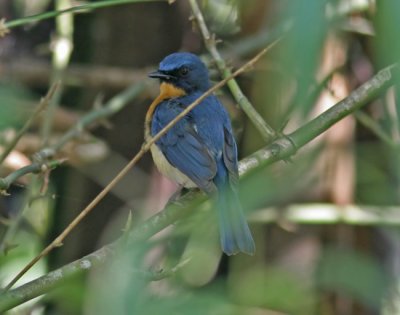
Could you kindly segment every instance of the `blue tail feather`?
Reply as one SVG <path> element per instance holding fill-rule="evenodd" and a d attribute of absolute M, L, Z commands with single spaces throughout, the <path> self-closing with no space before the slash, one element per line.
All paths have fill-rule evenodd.
<path fill-rule="evenodd" d="M 228 255 L 232 255 L 241 252 L 251 255 L 253 255 L 255 251 L 255 245 L 248 225 L 236 193 L 229 186 L 219 189 L 218 200 L 217 200 L 219 223 L 221 247 L 224 252 Z"/>

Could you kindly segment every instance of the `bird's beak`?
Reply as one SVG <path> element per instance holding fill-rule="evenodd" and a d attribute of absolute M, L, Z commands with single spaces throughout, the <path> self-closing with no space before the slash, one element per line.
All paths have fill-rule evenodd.
<path fill-rule="evenodd" d="M 164 73 L 158 70 L 153 72 L 152 72 L 147 75 L 151 78 L 165 79 L 166 80 L 174 79 L 175 77 L 171 75 Z"/>

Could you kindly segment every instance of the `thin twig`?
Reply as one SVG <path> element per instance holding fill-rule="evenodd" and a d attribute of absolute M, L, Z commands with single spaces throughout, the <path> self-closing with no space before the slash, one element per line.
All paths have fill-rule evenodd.
<path fill-rule="evenodd" d="M 36 108 L 33 113 L 25 123 L 23 126 L 12 141 L 5 149 L 0 158 L 0 165 L 2 165 L 4 161 L 13 149 L 14 149 L 18 142 L 21 138 L 31 126 L 32 124 L 41 113 L 45 110 L 57 89 L 58 87 L 58 83 L 54 83 L 50 88 L 48 92 L 45 97 L 42 98 L 39 104 Z"/>
<path fill-rule="evenodd" d="M 0 253 L 4 254 L 5 255 L 12 249 L 17 245 L 12 244 L 12 240 L 16 233 L 24 215 L 29 209 L 30 207 L 30 203 L 31 197 L 29 192 L 25 197 L 23 202 L 24 206 L 16 215 L 10 218 L 10 224 L 6 227 L 6 231 L 0 237 Z"/>
<path fill-rule="evenodd" d="M 330 109 L 295 131 L 291 135 L 294 140 L 303 140 L 296 143 L 302 146 L 309 141 L 318 136 L 335 123 L 345 116 L 350 114 L 366 104 L 393 83 L 392 77 L 394 70 L 398 71 L 399 65 L 394 65 L 384 69 Z M 71 274 L 92 268 L 96 265 L 103 263 L 111 254 L 116 246 L 114 242 L 72 263 L 8 292 L 4 292 L 0 297 L 0 312 L 3 312 L 15 306 L 47 292 L 63 282 L 65 278 L 65 271 Z M 159 232 L 174 222 L 191 214 L 190 209 L 194 209 L 193 200 L 198 203 L 205 199 L 194 199 L 194 196 L 199 197 L 199 193 L 194 191 L 185 195 L 180 201 L 184 202 L 191 201 L 190 207 L 179 207 L 172 204 L 134 228 L 129 235 L 130 240 L 138 241 L 147 239 Z M 239 169 L 242 176 L 271 163 L 278 160 L 276 153 L 284 158 L 293 146 L 282 151 L 281 143 L 288 138 L 279 138 L 272 144 L 239 162 Z M 303 135 L 309 126 L 313 132 L 308 136 Z M 268 222 L 268 214 L 264 214 L 261 219 Z M 397 209 L 392 209 L 393 213 L 398 221 Z M 391 220 L 388 216 L 384 224 L 390 224 Z M 260 220 L 255 213 L 255 220 Z M 382 219 L 381 215 L 377 216 Z"/>
<path fill-rule="evenodd" d="M 81 64 L 77 64 L 71 63 L 65 71 L 63 79 L 64 84 L 69 86 L 94 87 L 101 89 L 108 88 L 116 90 L 121 90 L 138 83 L 143 82 L 152 68 L 148 67 L 135 70 L 120 67 L 99 65 Z M 40 60 L 37 58 L 22 57 L 24 58 L 14 58 L 6 62 L 0 60 L 0 66 L 3 76 L 31 86 L 38 87 L 47 86 L 51 76 L 51 65 L 48 61 Z"/>
<path fill-rule="evenodd" d="M 315 82 L 312 86 L 310 91 L 307 94 L 304 100 L 300 104 L 297 98 L 292 98 L 287 108 L 282 116 L 287 124 L 289 118 L 293 113 L 296 109 L 301 108 L 301 109 L 306 108 L 310 108 L 310 105 L 314 104 L 317 99 L 324 90 L 327 89 L 328 84 L 336 73 L 343 67 L 341 66 L 335 68 L 323 77 L 319 82 Z"/>
<path fill-rule="evenodd" d="M 363 111 L 358 111 L 354 113 L 356 119 L 365 127 L 369 129 L 382 141 L 388 145 L 393 148 L 399 148 L 400 144 L 393 140 L 392 138 L 379 124 Z"/>
<path fill-rule="evenodd" d="M 3 178 L 0 178 L 0 193 L 2 194 L 6 194 L 7 189 L 16 181 L 21 177 L 28 174 L 32 173 L 36 173 L 43 172 L 49 169 L 53 169 L 62 164 L 65 160 L 52 160 L 54 161 L 44 162 L 36 162 L 29 165 L 21 168 L 11 173 L 7 176 Z"/>
<path fill-rule="evenodd" d="M 100 108 L 95 108 L 83 116 L 54 144 L 43 149 L 35 154 L 37 160 L 44 160 L 50 158 L 57 152 L 61 150 L 67 143 L 81 134 L 86 129 L 94 123 L 111 116 L 122 109 L 130 101 L 141 93 L 145 87 L 145 83 L 142 82 L 130 87 L 115 96 Z"/>
<path fill-rule="evenodd" d="M 247 37 L 236 40 L 225 47 L 219 50 L 224 60 L 236 59 L 239 57 L 244 57 L 251 53 L 260 49 L 267 46 L 274 41 L 284 36 L 291 28 L 293 23 L 286 21 L 271 28 L 261 30 L 257 33 Z"/>
<path fill-rule="evenodd" d="M 163 270 L 150 272 L 146 278 L 150 281 L 159 281 L 163 279 L 168 278 L 174 275 L 190 262 L 190 258 L 188 258 L 181 261 L 176 265 L 172 268 Z"/>
<path fill-rule="evenodd" d="M 231 79 L 227 84 L 236 101 L 252 122 L 263 138 L 265 142 L 269 142 L 277 136 L 277 135 L 273 128 L 268 125 L 264 120 L 261 115 L 257 112 L 248 99 L 244 94 L 235 80 Z M 223 78 L 230 77 L 232 73 L 226 65 L 224 60 L 217 49 L 215 38 L 211 35 L 205 22 L 204 18 L 196 0 L 189 0 L 192 10 L 201 31 L 206 47 L 214 59 L 219 70 Z M 273 42 L 276 43 L 277 39 Z"/>
<path fill-rule="evenodd" d="M 50 103 L 42 124 L 41 133 L 43 146 L 47 146 L 53 126 L 55 113 L 60 102 L 64 88 L 64 84 L 63 80 L 64 72 L 68 65 L 73 48 L 73 35 L 74 25 L 73 14 L 69 13 L 56 17 L 56 37 L 53 44 L 52 63 L 52 82 L 60 82 L 60 87 L 56 92 Z M 70 0 L 56 0 L 55 5 L 57 10 L 61 11 L 65 8 L 71 6 Z"/>
<path fill-rule="evenodd" d="M 232 74 L 212 87 L 191 104 L 177 116 L 159 132 L 147 142 L 143 145 L 141 149 L 131 160 L 110 182 L 73 220 L 55 239 L 23 268 L 10 282 L 6 287 L 5 290 L 9 290 L 26 272 L 42 258 L 44 257 L 55 248 L 61 246 L 64 240 L 67 236 L 86 216 L 113 188 L 125 175 L 144 155 L 157 140 L 158 140 L 181 119 L 191 111 L 196 106 L 200 104 L 203 100 L 225 84 L 230 80 L 252 67 L 266 52 L 274 46 L 276 42 L 275 42 L 263 50 Z"/>
<path fill-rule="evenodd" d="M 51 11 L 35 15 L 25 17 L 18 19 L 13 20 L 3 23 L 4 29 L 10 29 L 16 27 L 21 26 L 32 23 L 47 19 L 54 18 L 60 15 L 68 13 L 77 12 L 85 12 L 89 10 L 93 10 L 101 8 L 132 3 L 155 2 L 168 1 L 166 0 L 108 0 L 104 1 L 100 1 L 84 4 L 74 6 L 67 9 L 57 11 Z"/>
<path fill-rule="evenodd" d="M 12 183 L 13 183 L 19 178 L 29 173 L 39 172 L 40 170 L 48 165 L 52 168 L 53 162 L 56 163 L 56 161 L 45 162 L 50 158 L 51 158 L 64 147 L 64 145 L 83 132 L 83 130 L 95 122 L 108 117 L 119 111 L 131 100 L 144 90 L 145 84 L 143 83 L 131 87 L 120 93 L 107 102 L 102 108 L 94 109 L 79 119 L 79 121 L 62 136 L 56 144 L 43 149 L 35 154 L 33 158 L 35 162 L 27 166 L 17 170 L 11 173 L 7 176 L 3 178 L 0 178 L 0 192 L 5 193 Z"/>

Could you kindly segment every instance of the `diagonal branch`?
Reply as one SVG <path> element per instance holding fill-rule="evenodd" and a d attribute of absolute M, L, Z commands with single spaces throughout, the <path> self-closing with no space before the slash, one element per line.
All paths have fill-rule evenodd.
<path fill-rule="evenodd" d="M 48 292 L 66 281 L 69 275 L 77 274 L 77 273 L 85 271 L 87 269 L 91 269 L 94 265 L 98 265 L 105 262 L 106 259 L 112 251 L 111 246 L 108 245 L 78 260 L 53 271 L 41 277 L 23 285 L 14 290 L 6 292 L 1 292 L 0 297 L 0 311 L 1 313 L 23 303 Z"/>
<path fill-rule="evenodd" d="M 248 99 L 244 94 L 235 80 L 231 79 L 226 83 L 230 90 L 236 101 L 252 122 L 261 135 L 264 140 L 268 143 L 277 136 L 276 132 L 266 123 L 262 117 L 254 108 Z M 194 16 L 196 19 L 204 39 L 205 44 L 208 50 L 214 59 L 222 77 L 225 78 L 230 77 L 232 73 L 226 65 L 224 60 L 216 47 L 216 42 L 214 36 L 211 35 L 206 24 L 202 13 L 198 5 L 196 0 L 189 0 Z M 276 43 L 275 39 L 274 43 Z"/>
<path fill-rule="evenodd" d="M 395 64 L 384 69 L 353 92 L 347 97 L 308 123 L 296 130 L 287 137 L 281 137 L 265 148 L 242 160 L 239 165 L 241 176 L 248 174 L 258 168 L 267 165 L 284 158 L 296 152 L 296 150 L 318 136 L 344 117 L 352 113 L 365 105 L 380 93 L 393 84 L 394 73 L 399 71 L 399 65 Z M 102 263 L 112 255 L 115 242 L 59 269 L 10 291 L 3 293 L 0 297 L 0 313 L 47 292 L 53 288 L 62 284 L 65 279 L 65 273 L 72 274 L 93 268 L 94 266 Z M 130 241 L 146 240 L 174 222 L 189 215 L 194 207 L 191 202 L 191 207 L 179 207 L 175 205 L 171 205 L 139 225 L 133 228 L 129 236 Z M 190 202 L 195 197 L 196 204 L 201 202 L 206 198 L 197 193 L 192 192 L 181 198 L 183 203 Z"/>

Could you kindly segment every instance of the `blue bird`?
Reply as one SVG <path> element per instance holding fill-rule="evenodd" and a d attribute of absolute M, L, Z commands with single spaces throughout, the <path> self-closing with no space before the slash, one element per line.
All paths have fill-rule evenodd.
<path fill-rule="evenodd" d="M 238 197 L 238 171 L 237 148 L 228 114 L 216 96 L 210 95 L 184 117 L 176 124 L 151 147 L 153 159 L 160 172 L 183 187 L 188 188 L 198 187 L 206 193 L 216 199 L 221 245 L 223 251 L 228 255 L 232 255 L 241 252 L 251 255 L 255 253 L 255 245 L 248 225 L 242 210 Z M 157 71 L 150 73 L 148 77 L 160 79 L 160 94 L 151 104 L 145 117 L 145 135 L 146 139 L 154 136 L 189 105 L 211 87 L 208 75 L 208 69 L 196 55 L 184 52 L 170 54 L 162 60 Z"/>

